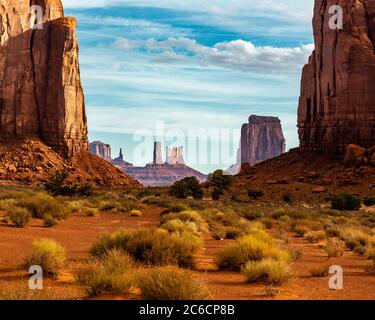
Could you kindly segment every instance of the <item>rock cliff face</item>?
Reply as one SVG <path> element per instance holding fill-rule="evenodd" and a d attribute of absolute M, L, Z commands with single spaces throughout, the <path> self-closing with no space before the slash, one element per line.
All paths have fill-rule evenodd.
<path fill-rule="evenodd" d="M 88 149 L 87 128 L 83 91 L 81 84 L 78 57 L 78 47 L 75 30 L 76 22 L 74 18 L 64 17 L 64 11 L 60 0 L 1 0 L 0 5 L 0 141 L 4 142 L 34 138 L 39 138 L 65 158 L 69 158 L 82 151 Z M 30 21 L 31 13 L 29 8 L 34 5 L 41 6 L 43 17 L 42 29 L 32 29 Z"/>
<path fill-rule="evenodd" d="M 161 142 L 156 142 L 154 143 L 153 160 L 153 164 L 156 165 L 161 165 L 163 164 L 162 155 L 162 147 Z"/>
<path fill-rule="evenodd" d="M 89 147 L 92 154 L 96 155 L 105 160 L 109 162 L 112 160 L 111 155 L 111 146 L 102 142 L 98 141 L 93 141 L 95 142 L 90 143 Z"/>
<path fill-rule="evenodd" d="M 350 144 L 357 144 L 363 147 L 370 147 L 375 145 L 375 57 L 374 49 L 375 39 L 375 0 L 341 0 L 337 1 L 316 0 L 315 5 L 313 23 L 315 42 L 315 49 L 303 71 L 301 85 L 301 94 L 298 112 L 298 124 L 301 149 L 309 151 L 321 151 L 339 154 L 345 151 L 346 146 Z M 343 10 L 344 26 L 343 30 L 332 30 L 328 22 L 332 16 L 329 12 L 330 6 L 340 4 Z"/>
<path fill-rule="evenodd" d="M 285 140 L 283 134 L 280 120 L 275 117 L 266 117 L 253 115 L 249 117 L 249 123 L 242 125 L 240 149 L 241 159 L 242 164 L 248 163 L 254 165 L 258 163 L 278 156 L 285 152 Z"/>
<path fill-rule="evenodd" d="M 174 148 L 167 147 L 166 150 L 166 164 L 173 165 L 179 164 L 181 165 L 185 164 L 184 158 L 183 155 L 184 151 L 183 147 L 172 147 Z"/>

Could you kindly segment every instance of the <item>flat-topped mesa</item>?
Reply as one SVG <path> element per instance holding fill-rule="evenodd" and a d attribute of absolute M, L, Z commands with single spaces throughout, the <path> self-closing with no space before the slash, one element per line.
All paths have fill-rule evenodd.
<path fill-rule="evenodd" d="M 285 152 L 285 139 L 283 133 L 280 119 L 276 117 L 258 116 L 253 115 L 249 117 L 249 122 L 242 126 L 240 149 L 238 157 L 240 157 L 241 164 L 247 164 L 254 165 L 261 162 L 278 156 Z"/>
<path fill-rule="evenodd" d="M 104 143 L 100 141 L 95 141 L 89 144 L 89 148 L 91 153 L 98 156 L 103 159 L 109 162 L 112 160 L 111 153 L 111 146 L 108 144 Z"/>
<path fill-rule="evenodd" d="M 32 1 L 20 0 L 2 0 L 0 7 L 0 142 L 23 140 L 29 138 L 38 138 L 65 158 L 69 158 L 84 150 L 88 150 L 87 125 L 83 91 L 81 83 L 78 56 L 78 45 L 75 32 L 76 22 L 74 18 L 65 17 L 61 0 L 36 0 Z M 43 15 L 42 29 L 31 28 L 30 17 L 30 8 L 34 5 L 41 6 Z"/>
<path fill-rule="evenodd" d="M 363 147 L 370 147 L 375 145 L 375 56 L 374 48 L 375 40 L 375 0 L 343 0 L 337 1 L 315 0 L 315 5 L 313 23 L 315 42 L 315 50 L 303 70 L 301 84 L 301 93 L 298 111 L 298 121 L 300 144 L 301 150 L 330 152 L 338 155 L 344 152 L 347 145 L 352 144 L 357 144 Z M 330 6 L 339 4 L 343 10 L 343 16 L 344 28 L 333 30 L 329 22 L 333 15 L 329 13 Z"/>

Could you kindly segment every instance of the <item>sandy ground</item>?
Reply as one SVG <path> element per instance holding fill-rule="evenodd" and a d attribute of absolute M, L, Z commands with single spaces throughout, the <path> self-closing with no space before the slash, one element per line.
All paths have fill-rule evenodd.
<path fill-rule="evenodd" d="M 160 209 L 150 207 L 144 210 L 143 218 L 131 218 L 126 215 L 106 213 L 96 217 L 88 217 L 75 215 L 53 228 L 45 228 L 40 220 L 33 220 L 28 227 L 20 229 L 0 224 L 0 287 L 7 287 L 27 281 L 27 273 L 20 266 L 24 258 L 29 254 L 32 241 L 39 238 L 49 238 L 54 239 L 66 248 L 70 263 L 66 271 L 56 280 L 48 280 L 44 283 L 46 288 L 51 288 L 51 296 L 59 298 L 79 299 L 86 297 L 82 289 L 76 286 L 73 275 L 81 260 L 87 258 L 89 249 L 101 233 L 108 231 L 114 231 L 122 229 L 135 229 L 143 227 L 158 226 Z M 302 239 L 295 238 L 291 235 L 289 241 L 291 245 L 302 247 L 305 255 L 293 265 L 295 277 L 287 284 L 279 289 L 279 293 L 274 299 L 286 300 L 287 299 L 375 299 L 375 276 L 365 272 L 364 267 L 369 261 L 350 252 L 346 251 L 343 257 L 328 260 L 330 265 L 340 265 L 344 271 L 344 289 L 336 291 L 330 290 L 328 286 L 329 277 L 321 278 L 310 277 L 309 270 L 318 265 L 327 262 L 327 258 L 323 250 L 317 245 L 313 245 Z M 198 269 L 196 277 L 206 284 L 209 290 L 211 299 L 224 300 L 239 300 L 272 299 L 263 295 L 265 286 L 261 284 L 246 284 L 244 276 L 237 272 L 217 272 L 214 262 L 215 251 L 231 241 L 219 241 L 212 239 L 208 231 L 202 234 L 206 248 L 198 257 Z M 138 297 L 127 297 L 103 297 L 114 299 Z"/>

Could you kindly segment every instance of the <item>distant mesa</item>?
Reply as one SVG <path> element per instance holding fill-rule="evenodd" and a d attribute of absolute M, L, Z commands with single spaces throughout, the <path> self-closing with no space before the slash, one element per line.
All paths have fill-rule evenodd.
<path fill-rule="evenodd" d="M 124 159 L 123 150 L 124 149 L 120 148 L 119 156 L 116 158 L 110 161 L 112 164 L 120 168 L 121 169 L 123 169 L 127 167 L 131 167 L 134 165 L 130 163 L 125 161 Z"/>
<path fill-rule="evenodd" d="M 123 150 L 121 147 L 120 150 L 118 158 L 112 159 L 111 150 L 111 145 L 104 143 L 100 141 L 95 141 L 91 143 L 90 144 L 90 152 L 95 155 L 103 159 L 120 168 L 120 169 L 124 167 L 130 166 L 134 165 L 124 160 Z"/>

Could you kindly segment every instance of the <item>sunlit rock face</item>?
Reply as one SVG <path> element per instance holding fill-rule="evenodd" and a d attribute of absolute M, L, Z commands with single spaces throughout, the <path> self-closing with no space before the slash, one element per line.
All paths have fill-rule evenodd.
<path fill-rule="evenodd" d="M 375 145 L 375 57 L 374 49 L 375 37 L 375 0 L 344 0 L 336 1 L 316 0 L 315 5 L 313 23 L 315 43 L 315 49 L 302 73 L 301 90 L 298 112 L 298 124 L 301 149 L 312 151 L 321 151 L 339 154 L 344 152 L 347 145 L 354 144 L 369 147 Z M 343 8 L 343 30 L 333 29 L 329 23 L 332 16 L 329 12 L 329 7 L 338 4 Z"/>
<path fill-rule="evenodd" d="M 247 163 L 251 165 L 254 165 L 263 161 L 274 158 L 285 152 L 285 140 L 282 129 L 281 122 L 277 117 L 268 117 L 251 115 L 249 118 L 249 122 L 242 126 L 240 152 L 241 164 Z"/>
<path fill-rule="evenodd" d="M 1 0 L 0 5 L 0 141 L 4 142 L 29 138 L 38 138 L 67 159 L 84 150 L 88 150 L 87 125 L 83 91 L 81 83 L 78 56 L 78 45 L 76 37 L 76 19 L 64 16 L 63 6 L 60 0 L 37 0 L 33 1 L 17 0 Z M 30 7 L 37 4 L 42 10 L 42 29 L 32 28 Z"/>

